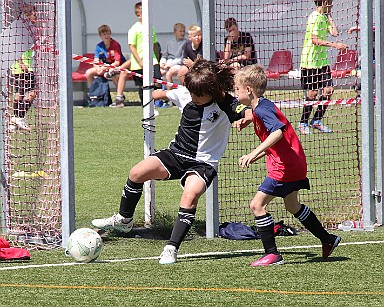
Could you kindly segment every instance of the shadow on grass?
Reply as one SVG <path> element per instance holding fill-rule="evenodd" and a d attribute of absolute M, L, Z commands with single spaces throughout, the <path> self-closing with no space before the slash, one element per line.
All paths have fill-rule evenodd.
<path fill-rule="evenodd" d="M 264 252 L 256 251 L 255 252 L 249 251 L 240 252 L 234 251 L 229 251 L 226 253 L 227 252 L 222 252 L 219 254 L 209 254 L 209 255 L 202 253 L 202 255 L 193 255 L 184 257 L 184 258 L 188 258 L 190 260 L 200 260 L 205 259 L 209 260 L 214 259 L 222 259 L 231 258 L 248 257 L 255 256 L 260 257 L 264 255 Z M 284 255 L 291 254 L 296 255 L 301 258 L 311 258 L 319 255 L 317 253 L 309 252 L 283 252 L 282 254 L 284 258 Z M 311 262 L 311 260 L 307 261 L 304 261 L 305 262 Z M 298 263 L 302 263 L 304 262 L 302 261 L 300 262 L 296 262 Z M 321 258 L 323 261 L 327 261 Z M 293 262 L 289 262 L 290 265 Z"/>
<path fill-rule="evenodd" d="M 305 264 L 309 263 L 330 262 L 336 262 L 347 261 L 351 259 L 347 257 L 329 257 L 326 259 L 319 257 L 317 253 L 309 252 L 282 252 L 282 256 L 288 255 L 294 255 L 299 259 L 296 261 L 286 261 L 284 258 L 284 264 Z M 256 256 L 255 260 L 265 254 L 262 252 L 256 252 L 248 251 L 240 252 L 232 251 L 234 252 L 229 251 L 228 253 L 223 252 L 219 254 L 206 254 L 202 253 L 201 255 L 187 255 L 183 258 L 190 261 L 212 260 L 217 259 L 224 259 Z"/>
<path fill-rule="evenodd" d="M 107 231 L 101 230 L 96 230 L 101 236 L 104 241 L 108 241 L 113 240 L 113 237 L 128 238 L 140 238 L 154 240 L 166 240 L 170 238 L 175 220 L 175 216 L 172 216 L 168 214 L 156 214 L 156 222 L 154 225 L 147 227 L 142 224 L 135 225 L 129 233 L 125 233 L 112 230 Z M 190 240 L 197 236 L 205 237 L 206 233 L 205 229 L 206 225 L 205 221 L 200 220 L 196 220 L 193 224 L 184 241 Z"/>

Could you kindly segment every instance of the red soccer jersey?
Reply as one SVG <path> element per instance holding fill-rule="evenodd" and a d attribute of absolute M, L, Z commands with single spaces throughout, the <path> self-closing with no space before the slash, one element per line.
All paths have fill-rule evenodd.
<path fill-rule="evenodd" d="M 121 51 L 121 47 L 119 43 L 113 39 L 111 39 L 110 46 L 108 49 L 106 47 L 103 41 L 102 41 L 96 46 L 95 55 L 94 57 L 99 59 L 100 61 L 104 63 L 111 64 L 116 61 L 120 61 L 120 65 L 126 61 Z"/>
<path fill-rule="evenodd" d="M 253 112 L 254 131 L 262 142 L 273 132 L 281 128 L 284 136 L 274 145 L 266 151 L 266 159 L 268 174 L 268 176 L 274 179 L 285 182 L 290 182 L 305 179 L 307 172 L 307 167 L 305 154 L 300 142 L 291 124 L 280 110 L 276 106 L 273 102 L 265 98 L 261 97 L 257 106 Z"/>

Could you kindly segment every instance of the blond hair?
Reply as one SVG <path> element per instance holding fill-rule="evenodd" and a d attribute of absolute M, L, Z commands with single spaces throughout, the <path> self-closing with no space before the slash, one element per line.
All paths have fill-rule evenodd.
<path fill-rule="evenodd" d="M 191 35 L 197 33 L 201 33 L 201 29 L 200 26 L 196 25 L 191 25 L 188 29 L 188 34 Z"/>
<path fill-rule="evenodd" d="M 244 86 L 247 86 L 253 89 L 254 93 L 257 97 L 262 97 L 266 89 L 267 83 L 267 77 L 264 70 L 261 66 L 255 64 L 253 65 L 248 65 L 238 70 L 235 76 L 235 82 Z"/>

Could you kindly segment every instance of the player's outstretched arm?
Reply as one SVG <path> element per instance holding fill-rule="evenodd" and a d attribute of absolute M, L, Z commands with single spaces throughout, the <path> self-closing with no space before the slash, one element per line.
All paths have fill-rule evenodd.
<path fill-rule="evenodd" d="M 281 129 L 278 129 L 270 134 L 258 147 L 249 154 L 242 156 L 239 160 L 240 165 L 242 168 L 247 167 L 251 164 L 255 162 L 265 155 L 266 150 L 273 146 L 273 145 L 283 137 L 283 133 Z"/>

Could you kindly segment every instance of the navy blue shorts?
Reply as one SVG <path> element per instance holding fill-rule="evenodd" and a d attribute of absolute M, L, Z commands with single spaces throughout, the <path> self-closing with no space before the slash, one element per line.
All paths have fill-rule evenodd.
<path fill-rule="evenodd" d="M 308 177 L 302 180 L 290 182 L 284 182 L 273 179 L 269 177 L 266 177 L 263 182 L 259 187 L 258 190 L 265 193 L 266 194 L 278 197 L 286 198 L 285 197 L 295 191 L 300 191 L 298 190 L 305 189 L 310 190 L 310 186 Z"/>
<path fill-rule="evenodd" d="M 156 152 L 150 155 L 157 157 L 163 165 L 167 170 L 170 176 L 166 180 L 180 179 L 181 186 L 184 187 L 186 178 L 189 173 L 194 173 L 200 177 L 205 183 L 206 188 L 208 188 L 212 182 L 215 177 L 217 176 L 217 172 L 213 166 L 209 164 L 184 157 L 180 156 L 176 154 L 172 151 L 168 149 L 164 149 Z"/>

